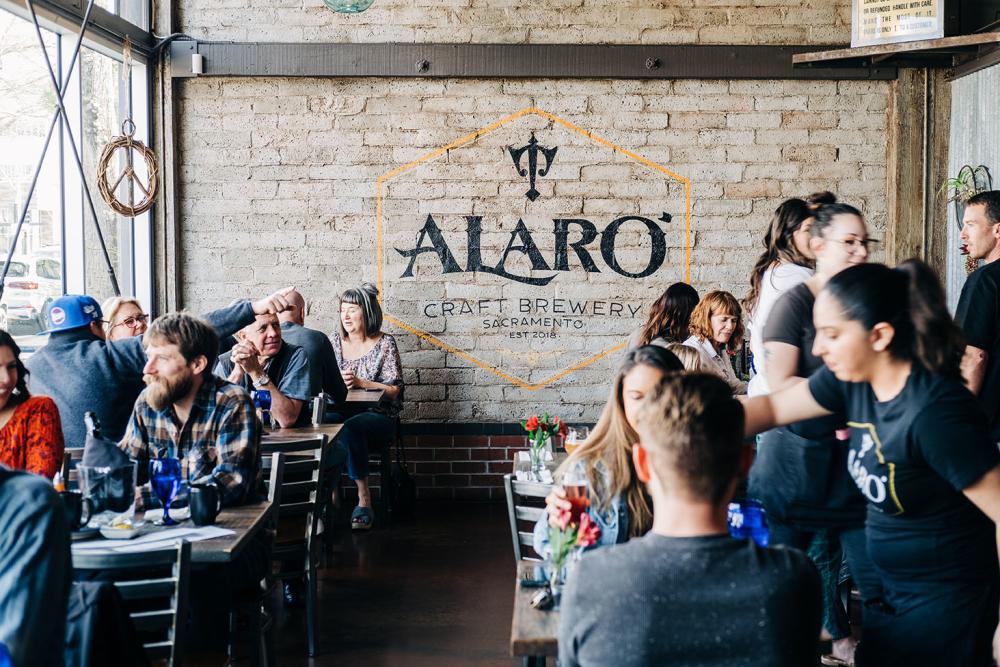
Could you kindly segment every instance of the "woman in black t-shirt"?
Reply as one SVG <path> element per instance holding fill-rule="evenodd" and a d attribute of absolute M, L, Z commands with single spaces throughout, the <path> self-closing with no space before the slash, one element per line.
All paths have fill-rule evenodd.
<path fill-rule="evenodd" d="M 868 503 L 866 527 L 868 550 L 882 586 L 883 602 L 867 608 L 864 633 L 856 658 L 859 667 L 898 664 L 912 666 L 990 666 L 990 640 L 998 621 L 998 568 L 995 526 L 1000 520 L 1000 453 L 989 435 L 985 414 L 960 379 L 959 364 L 964 347 L 960 333 L 948 314 L 940 285 L 930 268 L 918 261 L 908 261 L 895 270 L 874 263 L 849 268 L 831 279 L 817 297 L 814 312 L 816 335 L 813 351 L 826 364 L 806 381 L 745 402 L 748 433 L 836 413 L 845 417 L 852 433 L 847 468 Z"/>
<path fill-rule="evenodd" d="M 880 597 L 878 579 L 868 558 L 864 532 L 865 504 L 846 469 L 848 443 L 837 438 L 837 431 L 845 426 L 844 420 L 832 415 L 766 431 L 759 437 L 757 454 L 749 479 L 749 495 L 762 502 L 767 512 L 771 544 L 789 546 L 808 552 L 822 574 L 824 598 L 824 625 L 832 640 L 832 664 L 851 664 L 855 647 L 847 615 L 837 595 L 842 551 L 846 554 L 852 575 L 864 600 Z M 816 296 L 832 276 L 847 268 L 867 261 L 869 238 L 863 217 L 857 209 L 844 203 L 819 206 L 810 229 L 810 249 L 816 259 L 815 275 L 784 293 L 774 305 L 763 331 L 767 383 L 773 392 L 802 380 L 824 365 L 811 353 L 816 332 L 813 326 L 813 306 Z"/>

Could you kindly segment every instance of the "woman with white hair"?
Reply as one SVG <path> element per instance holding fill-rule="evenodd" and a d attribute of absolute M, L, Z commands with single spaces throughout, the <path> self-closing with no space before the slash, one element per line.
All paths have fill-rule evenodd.
<path fill-rule="evenodd" d="M 111 341 L 137 336 L 141 336 L 146 332 L 149 316 L 144 311 L 139 301 L 135 298 L 118 296 L 107 299 L 102 305 L 101 310 L 105 317 L 103 326 L 106 340 Z"/>
<path fill-rule="evenodd" d="M 339 450 L 347 454 L 347 472 L 358 488 L 359 504 L 352 513 L 352 529 L 371 529 L 374 516 L 371 507 L 371 496 L 368 482 L 369 470 L 369 452 L 371 448 L 386 448 L 396 435 L 396 419 L 402 408 L 403 380 L 399 352 L 393 337 L 381 331 L 383 317 L 376 286 L 364 282 L 360 287 L 346 290 L 340 296 L 340 328 L 329 336 L 345 383 L 349 389 L 380 389 L 384 392 L 382 403 L 376 409 L 348 417 L 334 441 Z"/>

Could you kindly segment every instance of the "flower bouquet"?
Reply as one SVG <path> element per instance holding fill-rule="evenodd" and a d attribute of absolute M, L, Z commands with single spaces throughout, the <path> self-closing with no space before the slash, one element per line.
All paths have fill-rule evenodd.
<path fill-rule="evenodd" d="M 541 474 L 543 467 L 543 457 L 546 444 L 553 435 L 565 436 L 567 431 L 566 425 L 559 417 L 550 416 L 546 411 L 541 418 L 537 415 L 532 415 L 526 420 L 520 422 L 522 426 L 528 434 L 530 449 L 531 471 L 536 480 L 541 480 Z"/>
<path fill-rule="evenodd" d="M 569 484 L 565 486 L 567 500 L 570 504 L 570 508 L 561 510 L 556 514 L 556 525 L 549 525 L 549 539 L 551 552 L 549 558 L 549 583 L 553 596 L 558 599 L 564 579 L 564 569 L 571 558 L 579 558 L 583 550 L 597 543 L 602 532 L 587 510 L 589 503 L 585 484 Z"/>

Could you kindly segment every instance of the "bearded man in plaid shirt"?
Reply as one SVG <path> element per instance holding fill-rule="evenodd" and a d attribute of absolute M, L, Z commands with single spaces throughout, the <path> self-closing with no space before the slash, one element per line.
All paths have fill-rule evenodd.
<path fill-rule="evenodd" d="M 144 336 L 147 359 L 143 378 L 148 386 L 140 395 L 120 446 L 144 467 L 149 459 L 165 456 L 179 458 L 182 463 L 183 477 L 190 482 L 214 480 L 222 493 L 224 507 L 260 500 L 261 486 L 260 447 L 260 428 L 251 399 L 244 390 L 213 375 L 211 366 L 218 348 L 218 337 L 208 323 L 184 313 L 171 313 L 156 319 Z"/>
<path fill-rule="evenodd" d="M 138 398 L 120 447 L 144 466 L 149 458 L 168 456 L 181 459 L 185 478 L 192 483 L 209 477 L 219 486 L 225 507 L 261 499 L 261 468 L 260 427 L 251 399 L 243 389 L 213 375 L 212 366 L 218 351 L 218 336 L 207 322 L 183 313 L 171 313 L 157 318 L 144 335 L 147 362 L 143 371 L 147 387 Z M 190 626 L 194 649 L 218 648 L 218 642 L 226 637 L 227 604 L 235 592 L 250 590 L 259 585 L 270 564 L 273 533 L 265 530 L 258 532 L 232 563 L 193 571 L 190 589 L 192 598 Z"/>

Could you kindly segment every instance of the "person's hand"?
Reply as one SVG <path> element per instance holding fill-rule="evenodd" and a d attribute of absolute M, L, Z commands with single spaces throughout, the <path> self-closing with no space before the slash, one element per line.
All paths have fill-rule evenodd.
<path fill-rule="evenodd" d="M 272 314 L 277 314 L 289 309 L 294 308 L 287 298 L 291 292 L 295 290 L 295 286 L 284 288 L 270 295 L 252 303 L 252 309 L 255 315 Z"/>
<path fill-rule="evenodd" d="M 555 527 L 562 527 L 558 520 L 558 516 L 560 512 L 566 512 L 570 511 L 572 507 L 571 503 L 567 500 L 565 490 L 560 486 L 554 486 L 552 490 L 545 500 L 549 526 Z"/>
<path fill-rule="evenodd" d="M 341 371 L 342 377 L 347 388 L 350 389 L 358 388 L 361 386 L 359 385 L 360 379 L 354 373 L 354 372 L 348 369 L 346 369 Z"/>
<path fill-rule="evenodd" d="M 232 349 L 231 356 L 234 366 L 238 366 L 246 373 L 253 375 L 263 373 L 263 369 L 259 359 L 259 352 L 256 347 L 251 341 L 244 340 L 237 343 Z"/>

